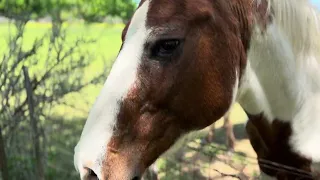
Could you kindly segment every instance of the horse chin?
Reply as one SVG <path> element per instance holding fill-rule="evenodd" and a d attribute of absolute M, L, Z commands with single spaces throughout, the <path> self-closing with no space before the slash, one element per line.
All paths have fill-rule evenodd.
<path fill-rule="evenodd" d="M 107 162 L 108 164 L 106 168 L 103 173 L 105 177 L 102 179 L 115 180 L 119 180 L 119 179 L 123 180 L 127 180 L 140 179 L 142 175 L 146 168 L 142 165 L 141 161 L 140 154 L 136 153 L 130 155 L 129 159 L 125 157 L 127 156 L 126 155 L 122 155 L 120 152 L 120 154 L 114 155 L 114 154 L 109 156 L 113 156 L 114 159 L 109 159 L 111 160 Z"/>
<path fill-rule="evenodd" d="M 152 165 L 155 161 L 173 145 L 175 144 L 175 141 L 165 140 L 167 141 L 161 140 L 151 141 L 140 143 L 134 142 L 127 147 L 120 150 L 121 151 L 108 150 L 107 154 L 108 154 L 104 162 L 104 172 L 101 174 L 104 174 L 104 179 L 113 180 L 119 180 L 119 179 L 123 180 L 140 179 L 148 167 Z"/>

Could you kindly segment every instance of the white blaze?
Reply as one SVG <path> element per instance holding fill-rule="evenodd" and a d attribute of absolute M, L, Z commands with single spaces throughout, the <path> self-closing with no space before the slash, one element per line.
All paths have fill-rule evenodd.
<path fill-rule="evenodd" d="M 137 70 L 140 63 L 143 50 L 143 46 L 147 36 L 146 22 L 146 18 L 149 5 L 149 1 L 147 0 L 135 13 L 133 17 L 126 36 L 126 40 L 113 66 L 101 92 L 90 112 L 79 141 L 75 148 L 74 163 L 76 168 L 80 173 L 82 179 L 86 174 L 85 167 L 92 169 L 97 175 L 99 179 L 102 179 L 101 170 L 102 163 L 106 155 L 106 147 L 113 133 L 113 128 L 116 123 L 117 117 L 119 110 L 119 102 L 124 98 L 125 98 L 136 79 Z"/>

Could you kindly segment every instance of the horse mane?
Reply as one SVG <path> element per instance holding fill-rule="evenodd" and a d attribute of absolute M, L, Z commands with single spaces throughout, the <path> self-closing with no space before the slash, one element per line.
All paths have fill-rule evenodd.
<path fill-rule="evenodd" d="M 306 57 L 314 56 L 320 64 L 320 18 L 319 11 L 313 6 L 309 0 L 267 0 L 269 4 L 269 13 L 273 14 L 273 20 L 282 32 L 287 38 L 287 39 L 291 44 L 293 51 L 294 55 L 303 59 L 306 59 Z"/>

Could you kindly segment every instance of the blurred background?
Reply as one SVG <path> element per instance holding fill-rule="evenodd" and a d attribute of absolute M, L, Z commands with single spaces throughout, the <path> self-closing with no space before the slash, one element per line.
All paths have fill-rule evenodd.
<path fill-rule="evenodd" d="M 88 113 L 104 82 L 121 45 L 121 33 L 124 25 L 133 14 L 139 0 L 0 0 L 0 179 L 5 180 L 62 179 L 74 180 L 80 179 L 73 166 L 73 150 L 79 138 Z M 239 105 L 235 104 L 230 114 L 225 116 L 222 120 L 180 143 L 182 148 L 172 155 L 164 156 L 158 160 L 146 175 L 144 179 L 207 179 L 237 178 L 248 179 L 259 174 L 254 153 L 246 137 L 243 124 L 246 120 L 246 116 Z M 319 0 L 312 1 L 320 8 Z"/>

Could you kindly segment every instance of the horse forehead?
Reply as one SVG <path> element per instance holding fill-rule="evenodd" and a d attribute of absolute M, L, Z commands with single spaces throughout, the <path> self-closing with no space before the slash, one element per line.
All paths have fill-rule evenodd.
<path fill-rule="evenodd" d="M 124 30 L 124 34 L 125 38 L 126 39 L 130 38 L 135 35 L 138 30 L 142 28 L 146 28 L 147 15 L 149 10 L 150 2 L 150 0 L 141 1 L 141 2 L 139 5 L 139 6 L 134 14 L 134 15 L 130 22 L 128 22 L 127 26 Z"/>
<path fill-rule="evenodd" d="M 171 10 L 169 10 L 176 6 L 175 5 L 174 1 L 166 2 L 168 1 L 154 0 L 141 0 L 133 16 L 127 24 L 123 30 L 122 35 L 122 39 L 124 43 L 130 38 L 141 28 L 145 28 L 149 29 L 160 24 L 158 20 L 159 19 L 163 19 L 164 15 L 165 16 L 169 19 L 172 15 Z M 182 0 L 176 0 L 179 1 L 184 1 Z"/>
<path fill-rule="evenodd" d="M 150 0 L 150 4 L 148 13 L 147 18 L 147 25 L 151 27 L 156 26 L 163 23 L 163 22 L 168 23 L 168 21 L 184 21 L 192 19 L 198 16 L 203 13 L 207 13 L 209 11 L 213 12 L 212 2 L 208 0 L 198 0 L 194 1 L 192 0 L 173 0 L 169 1 L 167 0 Z"/>

